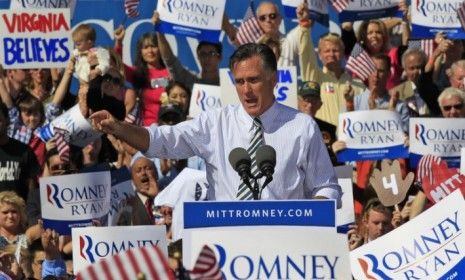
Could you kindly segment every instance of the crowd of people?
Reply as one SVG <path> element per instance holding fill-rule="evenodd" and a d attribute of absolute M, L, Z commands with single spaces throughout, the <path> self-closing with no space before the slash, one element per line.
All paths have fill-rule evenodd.
<path fill-rule="evenodd" d="M 229 152 L 236 147 L 244 147 L 251 156 L 253 173 L 256 148 L 265 143 L 278 151 L 274 181 L 263 191 L 262 199 L 279 199 L 328 198 L 340 201 L 342 193 L 332 166 L 348 164 L 354 167 L 353 190 L 356 222 L 348 232 L 348 245 L 351 250 L 377 238 L 420 214 L 430 204 L 418 183 L 411 187 L 405 200 L 395 208 L 383 206 L 369 181 L 374 169 L 380 166 L 380 161 L 337 162 L 336 154 L 346 148 L 346 143 L 336 138 L 339 113 L 361 110 L 385 109 L 399 113 L 408 146 L 409 118 L 414 117 L 465 118 L 465 73 L 464 46 L 462 40 L 451 40 L 439 32 L 435 38 L 434 51 L 428 55 L 422 49 L 409 47 L 410 23 L 409 7 L 401 0 L 402 18 L 363 21 L 356 30 L 352 23 L 342 23 L 341 34 L 329 33 L 312 42 L 312 23 L 306 3 L 297 6 L 298 25 L 286 34 L 279 33 L 282 18 L 279 7 L 272 2 L 264 1 L 257 7 L 256 16 L 264 35 L 255 43 L 241 45 L 236 37 L 237 30 L 224 15 L 222 27 L 236 50 L 230 59 L 230 66 L 241 105 L 203 113 L 193 119 L 189 115 L 190 96 L 194 83 L 220 86 L 219 65 L 223 58 L 222 43 L 200 41 L 195 52 L 201 68 L 198 73 L 193 73 L 177 58 L 164 34 L 155 32 L 145 33 L 137 42 L 134 65 L 125 65 L 121 57 L 125 28 L 121 26 L 115 30 L 115 46 L 96 46 L 96 32 L 90 24 L 82 24 L 73 30 L 75 49 L 66 69 L 0 69 L 0 238 L 0 275 L 14 279 L 73 278 L 71 236 L 59 236 L 53 229 L 44 229 L 42 221 L 38 178 L 77 173 L 100 166 L 110 169 L 129 168 L 136 195 L 127 203 L 132 210 L 119 216 L 119 226 L 166 224 L 171 264 L 180 279 L 185 279 L 180 250 L 181 240 L 174 240 L 171 231 L 173 208 L 165 205 L 155 205 L 154 200 L 185 167 L 205 171 L 209 185 L 207 199 L 212 200 L 236 200 L 253 198 L 244 183 L 228 161 Z M 40 129 L 74 106 L 104 135 L 82 147 L 70 145 L 69 156 L 63 156 L 54 138 L 45 141 L 39 133 Z M 279 66 L 296 66 L 301 79 L 298 89 L 297 111 L 280 104 L 274 98 L 273 89 L 277 82 L 276 71 Z M 361 46 L 372 59 L 375 69 L 365 80 L 346 70 L 345 63 L 355 45 Z M 415 170 L 406 159 L 399 159 L 402 175 Z M 69 91 L 73 76 L 79 78 L 79 89 L 75 94 Z M 160 24 L 157 11 L 151 19 L 154 25 Z"/>

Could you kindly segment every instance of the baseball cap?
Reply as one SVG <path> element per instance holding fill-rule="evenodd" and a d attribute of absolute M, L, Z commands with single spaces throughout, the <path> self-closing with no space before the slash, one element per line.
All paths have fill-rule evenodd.
<path fill-rule="evenodd" d="M 298 91 L 298 95 L 304 97 L 320 97 L 320 86 L 317 82 L 313 81 L 304 81 L 299 87 Z"/>

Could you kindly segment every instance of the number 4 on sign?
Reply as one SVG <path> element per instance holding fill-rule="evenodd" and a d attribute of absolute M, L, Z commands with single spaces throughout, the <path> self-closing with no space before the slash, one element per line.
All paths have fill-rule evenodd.
<path fill-rule="evenodd" d="M 370 183 L 376 191 L 378 197 L 383 205 L 388 206 L 392 206 L 398 204 L 404 200 L 407 193 L 414 179 L 414 175 L 412 172 L 408 173 L 404 180 L 401 175 L 400 164 L 398 160 L 394 160 L 391 165 L 388 160 L 383 160 L 381 163 L 381 170 L 375 168 L 370 179 Z"/>
<path fill-rule="evenodd" d="M 390 176 L 390 180 L 388 182 L 388 178 L 384 176 L 382 178 L 383 187 L 386 189 L 391 189 L 393 194 L 393 195 L 397 195 L 399 192 L 396 180 L 396 178 L 395 174 L 391 174 Z"/>

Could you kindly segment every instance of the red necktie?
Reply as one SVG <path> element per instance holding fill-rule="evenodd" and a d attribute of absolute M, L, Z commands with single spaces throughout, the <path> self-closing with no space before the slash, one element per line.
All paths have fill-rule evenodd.
<path fill-rule="evenodd" d="M 154 223 L 153 209 L 152 208 L 153 204 L 153 200 L 152 198 L 148 198 L 145 203 L 145 205 L 146 211 L 152 224 Z"/>

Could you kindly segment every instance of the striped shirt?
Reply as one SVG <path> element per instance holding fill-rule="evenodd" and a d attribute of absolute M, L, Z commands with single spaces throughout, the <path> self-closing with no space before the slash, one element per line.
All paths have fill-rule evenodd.
<path fill-rule="evenodd" d="M 275 102 L 267 111 L 260 116 L 263 127 L 265 144 L 272 146 L 276 151 L 276 165 L 273 180 L 264 190 L 261 198 L 265 200 L 286 199 L 300 199 L 321 196 L 340 200 L 341 194 L 341 188 L 337 183 L 337 179 L 320 132 L 314 120 L 309 116 L 289 107 Z M 207 180 L 210 186 L 207 196 L 209 200 L 237 200 L 236 196 L 240 182 L 240 177 L 230 164 L 228 160 L 229 153 L 236 147 L 248 148 L 251 136 L 253 119 L 240 105 L 230 105 L 224 108 L 205 112 L 193 119 L 186 121 L 174 126 L 153 126 L 147 127 L 150 135 L 150 146 L 146 153 L 147 157 L 176 158 L 187 158 L 196 155 L 206 160 Z"/>

